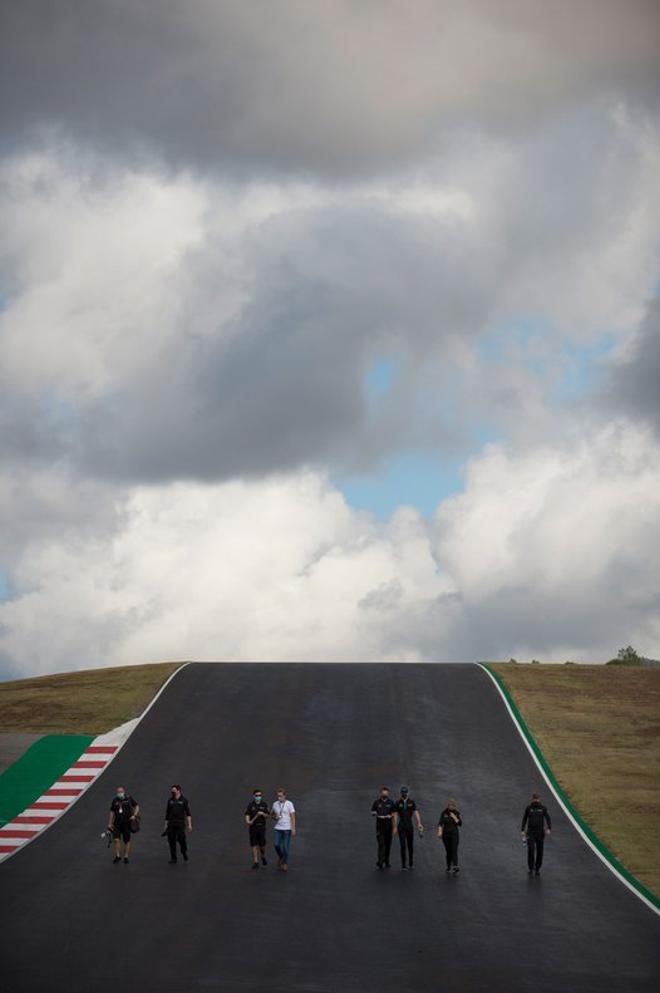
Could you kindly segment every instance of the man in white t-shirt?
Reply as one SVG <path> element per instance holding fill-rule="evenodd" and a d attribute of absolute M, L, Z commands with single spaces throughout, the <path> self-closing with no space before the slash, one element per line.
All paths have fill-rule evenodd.
<path fill-rule="evenodd" d="M 281 788 L 277 790 L 277 797 L 271 808 L 271 814 L 275 822 L 274 831 L 274 846 L 278 856 L 278 867 L 284 871 L 288 869 L 289 856 L 291 840 L 296 834 L 296 815 L 293 803 L 287 799 L 286 791 Z"/>

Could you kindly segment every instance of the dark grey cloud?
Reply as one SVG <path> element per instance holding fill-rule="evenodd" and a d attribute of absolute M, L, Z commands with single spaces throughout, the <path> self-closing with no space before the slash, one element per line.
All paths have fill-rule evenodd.
<path fill-rule="evenodd" d="M 195 335 L 193 319 L 188 332 L 177 336 L 137 378 L 128 376 L 100 400 L 80 406 L 78 429 L 71 440 L 71 454 L 89 472 L 135 481 L 186 478 L 224 479 L 287 470 L 305 464 L 365 459 L 402 441 L 420 377 L 403 374 L 391 397 L 381 402 L 374 420 L 364 380 L 371 363 L 390 351 L 400 355 L 403 369 L 441 355 L 453 339 L 477 332 L 488 304 L 489 278 L 478 279 L 467 289 L 462 281 L 465 244 L 441 225 L 430 228 L 423 219 L 402 219 L 381 208 L 335 208 L 294 212 L 261 225 L 246 253 L 251 259 L 253 294 L 237 319 L 213 334 Z M 208 286 L 215 253 L 206 249 L 193 287 Z M 472 252 L 472 271 L 488 266 L 487 255 Z M 207 315 L 212 308 L 210 301 L 196 300 L 197 311 Z"/>
<path fill-rule="evenodd" d="M 660 437 L 660 300 L 656 299 L 650 305 L 632 347 L 632 353 L 627 360 L 613 369 L 600 396 L 602 405 L 613 412 L 621 412 L 635 419 L 641 419 L 651 425 Z"/>
<path fill-rule="evenodd" d="M 57 0 L 12 0 L 2 5 L 0 28 L 0 89 L 5 149 L 32 139 L 41 128 L 52 128 L 114 156 L 162 155 L 171 163 L 252 172 L 284 169 L 343 174 L 396 166 L 435 146 L 442 133 L 467 120 L 507 130 L 529 124 L 561 105 L 601 91 L 651 100 L 657 80 L 657 52 L 660 11 L 654 0 L 559 0 L 552 4 L 522 0 L 476 0 L 460 5 L 430 0 L 410 6 L 393 2 L 269 0 L 174 0 L 121 2 L 117 0 Z"/>

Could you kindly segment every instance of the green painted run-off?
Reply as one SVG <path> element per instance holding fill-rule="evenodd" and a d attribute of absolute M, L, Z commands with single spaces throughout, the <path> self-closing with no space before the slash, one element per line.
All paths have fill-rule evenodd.
<path fill-rule="evenodd" d="M 0 826 L 10 821 L 28 807 L 47 790 L 52 787 L 53 783 L 71 767 L 94 739 L 92 736 L 78 735 L 47 735 L 34 742 L 21 757 L 0 775 Z"/>
<path fill-rule="evenodd" d="M 558 781 L 539 746 L 522 716 L 511 694 L 500 675 L 489 664 L 486 667 L 499 686 L 509 705 L 520 728 L 545 774 L 565 806 L 586 836 L 607 862 L 636 890 L 657 908 L 660 909 L 660 899 L 625 868 L 595 833 L 573 805 Z"/>

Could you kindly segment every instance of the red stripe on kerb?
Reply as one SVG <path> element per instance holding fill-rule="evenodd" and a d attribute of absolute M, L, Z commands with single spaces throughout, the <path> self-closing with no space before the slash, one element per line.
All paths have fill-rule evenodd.
<path fill-rule="evenodd" d="M 10 822 L 10 824 L 37 824 L 42 825 L 51 823 L 52 817 L 29 815 L 19 815 Z"/>
<path fill-rule="evenodd" d="M 69 804 L 65 802 L 54 802 L 36 801 L 30 805 L 30 809 L 43 810 L 62 810 L 67 808 Z"/>
<path fill-rule="evenodd" d="M 16 851 L 20 845 L 8 845 L 0 844 L 0 853 L 10 853 Z"/>
<path fill-rule="evenodd" d="M 17 829 L 13 828 L 8 830 L 7 827 L 0 829 L 0 838 L 20 838 L 25 839 L 34 837 L 34 835 L 40 833 L 34 831 Z"/>
<path fill-rule="evenodd" d="M 101 761 L 79 761 L 75 763 L 70 767 L 73 769 L 80 769 L 103 768 L 107 764 L 107 760 L 103 760 Z"/>
<path fill-rule="evenodd" d="M 71 787 L 66 789 L 54 788 L 45 791 L 44 796 L 69 796 L 82 794 L 83 790 L 80 788 Z"/>
<path fill-rule="evenodd" d="M 86 749 L 84 754 L 103 754 L 108 753 L 112 754 L 118 750 L 118 746 L 91 746 Z"/>
<path fill-rule="evenodd" d="M 72 774 L 68 774 L 60 777 L 58 781 L 67 783 L 69 782 L 73 783 L 77 783 L 81 782 L 86 783 L 92 782 L 96 777 L 92 775 Z"/>

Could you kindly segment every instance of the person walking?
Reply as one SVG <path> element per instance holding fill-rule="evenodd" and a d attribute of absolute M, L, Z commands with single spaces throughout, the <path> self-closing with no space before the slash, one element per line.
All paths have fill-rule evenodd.
<path fill-rule="evenodd" d="M 245 813 L 245 822 L 248 826 L 249 838 L 249 843 L 252 849 L 253 860 L 252 869 L 259 869 L 260 863 L 264 867 L 268 866 L 265 855 L 266 845 L 266 825 L 270 812 L 267 802 L 263 798 L 261 789 L 255 789 L 253 793 L 253 799 L 247 806 Z"/>
<path fill-rule="evenodd" d="M 186 831 L 192 831 L 192 818 L 188 799 L 183 796 L 180 784 L 174 784 L 171 788 L 171 794 L 167 802 L 165 816 L 165 831 L 167 835 L 170 852 L 170 864 L 177 864 L 177 842 L 180 849 L 183 860 L 188 862 L 188 855 Z"/>
<path fill-rule="evenodd" d="M 547 809 L 541 801 L 541 797 L 538 792 L 534 792 L 524 812 L 521 827 L 522 837 L 527 846 L 528 874 L 539 876 L 543 860 L 545 836 L 551 833 L 551 819 Z"/>
<path fill-rule="evenodd" d="M 413 856 L 414 844 L 414 836 L 413 817 L 415 821 L 417 830 L 421 838 L 424 829 L 421 820 L 421 816 L 414 799 L 409 797 L 409 790 L 407 786 L 401 786 L 400 796 L 394 805 L 395 818 L 393 829 L 399 836 L 401 859 L 401 871 L 414 868 Z M 408 865 L 406 865 L 406 854 L 408 858 Z"/>
<path fill-rule="evenodd" d="M 378 869 L 390 868 L 390 854 L 393 835 L 395 829 L 394 824 L 395 816 L 394 803 L 389 795 L 389 787 L 382 786 L 379 797 L 373 802 L 371 809 L 372 816 L 376 819 L 377 853 L 377 861 L 376 865 Z"/>
<path fill-rule="evenodd" d="M 274 846 L 278 856 L 278 868 L 287 872 L 289 862 L 291 841 L 296 835 L 296 814 L 294 805 L 287 797 L 286 791 L 280 787 L 277 791 L 277 797 L 272 806 L 271 815 L 275 821 L 274 836 Z"/>
<path fill-rule="evenodd" d="M 125 864 L 129 864 L 129 857 L 131 846 L 131 836 L 137 829 L 140 808 L 137 802 L 126 790 L 121 784 L 117 789 L 115 796 L 111 802 L 108 826 L 108 830 L 111 834 L 113 839 L 113 849 L 114 853 L 113 864 L 121 862 L 120 847 L 123 843 L 123 860 Z"/>
<path fill-rule="evenodd" d="M 442 839 L 446 853 L 446 873 L 459 874 L 459 868 L 457 855 L 459 843 L 459 829 L 462 825 L 462 819 L 454 798 L 449 797 L 447 806 L 442 812 L 439 819 L 437 836 Z"/>

